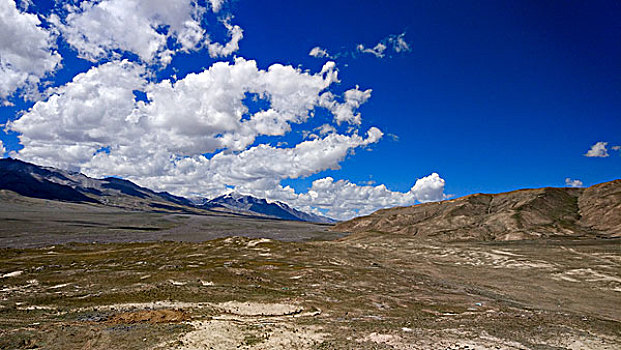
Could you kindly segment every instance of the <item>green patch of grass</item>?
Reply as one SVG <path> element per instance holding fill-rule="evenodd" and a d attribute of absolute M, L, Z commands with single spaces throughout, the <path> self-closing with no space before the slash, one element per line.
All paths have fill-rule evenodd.
<path fill-rule="evenodd" d="M 248 346 L 251 346 L 259 344 L 265 341 L 265 339 L 261 337 L 254 334 L 246 334 L 244 337 L 244 344 Z"/>

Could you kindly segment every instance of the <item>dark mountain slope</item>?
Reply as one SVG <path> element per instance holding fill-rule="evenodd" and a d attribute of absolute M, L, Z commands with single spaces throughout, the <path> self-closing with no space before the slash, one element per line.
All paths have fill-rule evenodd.
<path fill-rule="evenodd" d="M 18 160 L 8 158 L 0 160 L 0 189 L 9 190 L 26 197 L 72 202 L 98 203 L 103 205 L 134 210 L 161 210 L 204 214 L 206 210 L 214 209 L 220 214 L 231 214 L 263 218 L 324 223 L 335 223 L 331 219 L 297 210 L 281 202 L 269 202 L 264 199 L 234 194 L 224 195 L 211 200 L 206 200 L 200 205 L 196 205 L 190 200 L 164 192 L 156 192 L 127 180 L 114 177 L 109 177 L 102 179 L 93 179 L 82 174 L 53 168 L 42 167 Z"/>
<path fill-rule="evenodd" d="M 101 179 L 93 179 L 82 174 L 58 169 L 39 166 L 18 160 L 8 158 L 0 160 L 0 189 L 9 190 L 27 197 L 73 202 L 81 202 L 94 203 L 134 210 L 147 210 L 154 208 L 186 212 L 196 211 L 189 200 L 163 192 L 158 193 L 146 188 L 137 185 L 130 181 L 112 177 Z"/>
<path fill-rule="evenodd" d="M 44 199 L 77 202 L 86 202 L 97 203 L 98 201 L 81 193 L 70 186 L 55 182 L 54 180 L 60 180 L 62 183 L 68 179 L 60 174 L 56 174 L 49 170 L 16 160 L 6 159 L 0 159 L 0 189 L 4 189 L 11 190 L 23 196 Z"/>

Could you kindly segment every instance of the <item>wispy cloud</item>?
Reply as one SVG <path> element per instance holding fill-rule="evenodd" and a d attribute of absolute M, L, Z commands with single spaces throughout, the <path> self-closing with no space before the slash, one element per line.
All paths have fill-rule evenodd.
<path fill-rule="evenodd" d="M 371 54 L 378 58 L 382 58 L 385 57 L 384 52 L 387 48 L 387 46 L 381 42 L 377 44 L 372 48 L 368 48 L 363 45 L 364 44 L 360 44 L 356 47 L 358 52 Z"/>
<path fill-rule="evenodd" d="M 310 56 L 320 58 L 329 57 L 327 58 L 331 57 L 326 50 L 318 46 L 317 46 L 312 49 L 311 50 L 309 53 Z"/>
<path fill-rule="evenodd" d="M 311 49 L 309 53 L 310 56 L 318 58 L 324 58 L 337 59 L 343 57 L 357 57 L 358 54 L 370 54 L 378 58 L 384 58 L 393 54 L 401 54 L 411 52 L 411 44 L 406 41 L 405 37 L 406 33 L 404 31 L 403 33 L 390 35 L 381 40 L 373 46 L 367 46 L 361 43 L 357 45 L 354 50 L 348 50 L 340 51 L 334 54 L 330 54 L 327 49 L 317 46 Z"/>
<path fill-rule="evenodd" d="M 362 44 L 357 44 L 357 50 L 358 52 L 371 54 L 378 58 L 384 58 L 386 55 L 386 53 L 400 53 L 411 52 L 411 46 L 405 39 L 406 32 L 396 35 L 390 35 L 383 39 L 374 46 L 372 47 L 367 47 Z"/>

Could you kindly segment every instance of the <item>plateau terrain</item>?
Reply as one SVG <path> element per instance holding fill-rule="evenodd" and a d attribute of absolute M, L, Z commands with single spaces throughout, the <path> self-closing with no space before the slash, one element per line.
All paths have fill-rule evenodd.
<path fill-rule="evenodd" d="M 384 210 L 332 226 L 298 220 L 281 220 L 247 209 L 264 201 L 232 195 L 218 200 L 218 206 L 148 190 L 121 179 L 95 179 L 12 161 L 11 165 L 28 171 L 3 170 L 0 197 L 0 349 L 613 349 L 621 348 L 621 180 L 612 181 L 583 189 L 563 188 L 530 189 L 498 194 L 480 194 L 439 202 Z M 244 202 L 247 208 L 232 207 Z"/>

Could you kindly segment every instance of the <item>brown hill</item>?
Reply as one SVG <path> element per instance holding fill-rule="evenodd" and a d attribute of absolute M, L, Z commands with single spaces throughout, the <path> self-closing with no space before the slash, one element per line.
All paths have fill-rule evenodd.
<path fill-rule="evenodd" d="M 371 215 L 357 218 L 335 225 L 333 230 L 347 232 L 363 232 L 374 231 L 431 237 L 443 240 L 509 240 L 556 236 L 586 237 L 621 237 L 621 179 L 584 188 L 555 188 L 527 189 L 497 194 L 475 194 L 451 200 L 379 210 Z"/>

